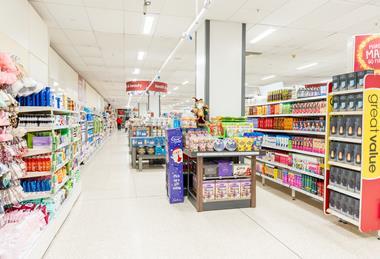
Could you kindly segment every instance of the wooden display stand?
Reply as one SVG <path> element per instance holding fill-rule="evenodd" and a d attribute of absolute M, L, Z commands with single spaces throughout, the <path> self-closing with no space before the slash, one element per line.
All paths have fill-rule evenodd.
<path fill-rule="evenodd" d="M 185 149 L 184 152 L 187 158 L 186 163 L 189 165 L 191 159 L 193 159 L 195 164 L 195 170 L 191 170 L 189 166 L 187 166 L 187 184 L 188 198 L 199 212 L 211 210 L 215 210 L 226 209 L 256 207 L 256 170 L 255 172 L 256 164 L 256 157 L 263 154 L 259 152 L 231 152 L 227 151 L 223 152 L 191 152 Z M 251 195 L 249 199 L 240 199 L 220 200 L 204 201 L 203 196 L 203 184 L 204 180 L 218 180 L 239 179 L 239 178 L 251 180 Z M 251 175 L 242 177 L 236 176 L 226 176 L 208 177 L 204 176 L 204 158 L 233 158 L 237 160 L 242 159 L 247 156 L 251 157 Z M 197 192 L 191 187 L 192 179 L 192 175 L 196 175 L 197 187 L 196 186 Z"/>

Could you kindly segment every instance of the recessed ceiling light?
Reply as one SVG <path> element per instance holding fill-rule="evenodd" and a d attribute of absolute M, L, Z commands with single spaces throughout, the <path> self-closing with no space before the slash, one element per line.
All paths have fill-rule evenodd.
<path fill-rule="evenodd" d="M 140 74 L 140 69 L 139 68 L 135 68 L 133 72 L 132 73 L 136 75 L 136 74 Z"/>
<path fill-rule="evenodd" d="M 145 20 L 143 31 L 144 34 L 150 34 L 153 26 L 154 18 L 153 16 L 147 16 L 146 15 Z"/>
<path fill-rule="evenodd" d="M 166 96 L 167 95 L 162 95 L 162 98 L 165 98 Z"/>
<path fill-rule="evenodd" d="M 190 81 L 185 81 L 181 84 L 183 85 L 187 85 L 189 82 Z"/>
<path fill-rule="evenodd" d="M 266 76 L 262 78 L 260 79 L 264 81 L 267 80 L 272 79 L 276 77 L 275 75 L 268 75 L 270 76 Z"/>
<path fill-rule="evenodd" d="M 145 55 L 145 52 L 141 51 L 139 51 L 137 55 L 137 59 L 141 61 L 141 59 L 142 61 Z"/>
<path fill-rule="evenodd" d="M 308 64 L 307 64 L 299 67 L 295 69 L 299 70 L 302 70 L 313 67 L 319 64 L 316 62 Z"/>
<path fill-rule="evenodd" d="M 265 38 L 277 30 L 273 28 L 271 28 L 263 32 L 251 40 L 250 43 L 253 44 L 258 42 Z"/>
<path fill-rule="evenodd" d="M 60 84 L 58 82 L 54 81 L 53 84 L 54 87 L 56 87 Z"/>
<path fill-rule="evenodd" d="M 178 87 L 176 87 L 172 89 L 175 91 L 178 90 Z"/>

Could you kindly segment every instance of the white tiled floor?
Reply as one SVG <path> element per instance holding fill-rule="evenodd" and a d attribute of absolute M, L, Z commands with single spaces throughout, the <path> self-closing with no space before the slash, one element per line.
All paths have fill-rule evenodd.
<path fill-rule="evenodd" d="M 258 184 L 257 197 L 257 209 L 228 210 L 197 213 L 192 205 L 187 200 L 184 204 L 169 205 L 165 191 L 165 177 L 163 168 L 149 169 L 140 172 L 130 169 L 126 134 L 117 132 L 91 160 L 83 170 L 82 177 L 83 190 L 81 196 L 44 257 L 48 259 L 71 258 L 86 259 L 103 258 L 257 258 L 380 258 L 380 242 L 372 235 L 361 235 L 354 226 L 340 224 L 336 218 L 323 215 L 320 204 L 303 197 L 299 200 L 293 201 L 285 191 Z"/>

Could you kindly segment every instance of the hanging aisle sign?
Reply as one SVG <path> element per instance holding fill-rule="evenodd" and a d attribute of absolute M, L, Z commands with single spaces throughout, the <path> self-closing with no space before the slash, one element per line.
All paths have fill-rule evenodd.
<path fill-rule="evenodd" d="M 360 230 L 364 232 L 374 231 L 380 229 L 380 75 L 367 75 L 364 80 L 364 87 L 363 100 L 364 104 L 363 113 L 363 132 L 362 155 L 362 170 L 361 195 Z"/>
<path fill-rule="evenodd" d="M 151 92 L 167 93 L 167 87 L 168 87 L 167 83 L 161 82 L 153 82 L 153 84 L 148 88 L 148 87 L 151 82 L 152 81 L 128 81 L 130 82 L 126 82 L 126 91 L 129 92 L 139 92 L 144 91 L 147 89 Z"/>
<path fill-rule="evenodd" d="M 374 70 L 376 74 L 380 74 L 380 34 L 375 34 L 371 35 L 359 35 L 355 36 L 354 55 L 354 71 L 370 70 Z"/>

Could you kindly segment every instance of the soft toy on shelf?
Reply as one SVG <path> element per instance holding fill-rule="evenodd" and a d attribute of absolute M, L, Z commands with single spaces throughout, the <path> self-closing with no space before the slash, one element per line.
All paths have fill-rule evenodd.
<path fill-rule="evenodd" d="M 197 97 L 193 97 L 194 103 L 194 109 L 193 107 L 192 112 L 197 118 L 197 127 L 202 127 L 206 126 L 206 120 L 208 113 L 208 107 L 204 102 L 202 98 L 200 99 L 195 98 Z"/>

